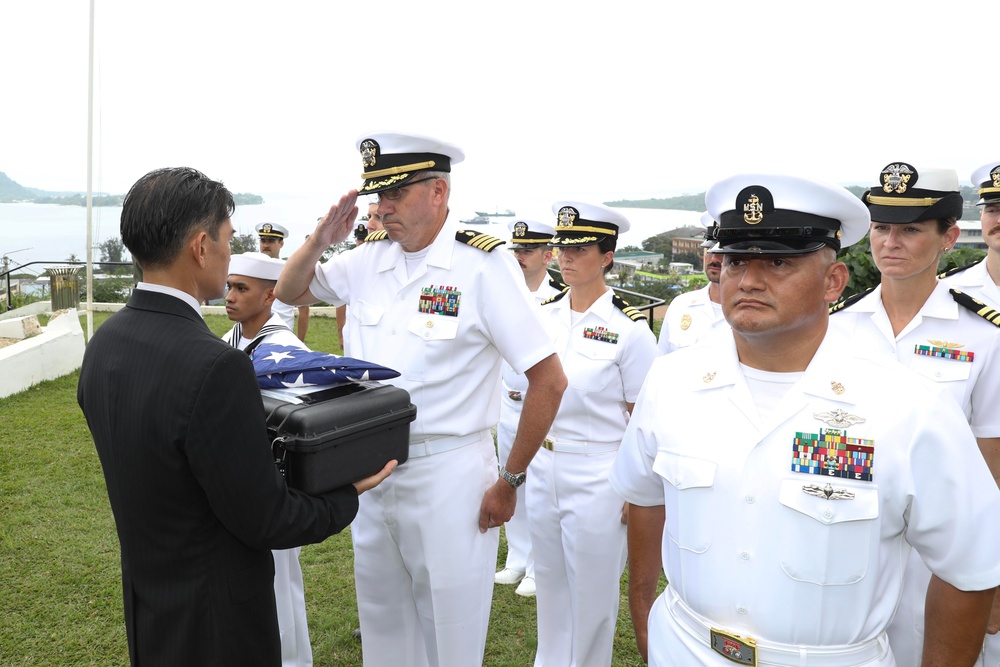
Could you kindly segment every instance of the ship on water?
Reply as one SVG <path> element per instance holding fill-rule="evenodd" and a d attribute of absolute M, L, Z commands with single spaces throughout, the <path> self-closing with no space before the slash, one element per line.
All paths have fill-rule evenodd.
<path fill-rule="evenodd" d="M 475 212 L 478 217 L 512 217 L 516 215 L 514 211 L 507 209 L 504 213 L 497 210 L 493 213 L 478 211 Z"/>
<path fill-rule="evenodd" d="M 477 214 L 474 218 L 466 220 L 460 220 L 460 223 L 465 224 L 469 224 L 482 225 L 489 224 L 490 221 L 488 217 L 482 214 Z"/>

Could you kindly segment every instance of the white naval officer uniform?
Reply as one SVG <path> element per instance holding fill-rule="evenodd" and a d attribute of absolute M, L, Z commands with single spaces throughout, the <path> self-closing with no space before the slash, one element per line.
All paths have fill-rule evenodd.
<path fill-rule="evenodd" d="M 623 503 L 607 480 L 629 417 L 627 404 L 635 402 L 652 361 L 658 354 L 657 343 L 645 319 L 634 320 L 613 303 L 614 291 L 610 288 L 584 313 L 573 313 L 569 305 L 573 289 L 541 307 L 542 321 L 556 345 L 569 383 L 543 449 L 537 453 L 526 481 L 529 529 L 535 554 L 538 639 L 535 666 L 606 667 L 610 664 L 620 596 L 620 578 L 626 562 L 626 530 L 621 521 Z"/>
<path fill-rule="evenodd" d="M 710 627 L 754 638 L 758 643 L 758 659 L 761 664 L 890 667 L 895 664 L 884 635 L 900 597 L 904 564 L 912 544 L 941 579 L 963 590 L 985 590 L 1000 583 L 1000 535 L 980 528 L 1000 511 L 1000 495 L 959 408 L 941 391 L 895 363 L 854 356 L 849 339 L 830 329 L 804 373 L 765 373 L 741 366 L 732 337 L 720 337 L 721 344 L 699 345 L 656 359 L 639 398 L 610 478 L 613 486 L 628 502 L 643 506 L 666 505 L 662 557 L 669 586 L 654 604 L 649 617 L 649 665 L 730 664 L 710 647 Z M 840 439 L 849 447 L 872 447 L 871 481 L 830 475 L 822 451 L 792 451 L 821 438 Z M 771 412 L 761 415 L 754 398 L 765 385 L 779 386 L 787 382 L 782 400 L 764 400 Z M 708 431 L 691 415 L 711 415 L 727 432 Z M 846 457 L 829 464 L 843 472 Z M 863 468 L 844 473 L 864 475 Z"/>
<path fill-rule="evenodd" d="M 478 524 L 482 497 L 498 478 L 498 464 L 490 429 L 499 419 L 500 357 L 521 373 L 555 352 L 529 302 L 522 272 L 508 252 L 486 252 L 456 239 L 456 229 L 447 223 L 429 247 L 415 255 L 416 262 L 409 272 L 401 246 L 388 240 L 372 240 L 317 267 L 309 291 L 319 299 L 336 304 L 348 303 L 352 316 L 349 320 L 352 355 L 398 370 L 402 376 L 388 382 L 406 389 L 419 411 L 410 427 L 410 459 L 381 484 L 361 496 L 358 516 L 352 524 L 357 592 L 365 667 L 469 666 L 483 663 L 499 537 L 499 527 L 480 534 Z M 493 244 L 474 232 L 461 232 L 462 238 L 488 247 Z"/>
<path fill-rule="evenodd" d="M 275 299 L 273 302 L 271 307 L 272 313 L 278 315 L 286 326 L 290 329 L 294 331 L 294 321 L 296 308 Z"/>
<path fill-rule="evenodd" d="M 679 348 L 691 345 L 701 338 L 717 328 L 724 328 L 728 325 L 723 316 L 721 304 L 710 301 L 708 285 L 700 289 L 678 295 L 669 305 L 661 327 L 658 343 L 661 354 L 667 354 Z"/>
<path fill-rule="evenodd" d="M 842 331 L 851 338 L 858 354 L 862 356 L 882 356 L 894 358 L 944 388 L 960 405 L 975 435 L 984 438 L 1000 437 L 1000 411 L 996 408 L 1000 393 L 1000 333 L 1000 329 L 954 301 L 946 283 L 939 281 L 934 290 L 913 320 L 895 338 L 881 298 L 881 286 L 846 309 L 831 316 L 831 326 Z M 889 638 L 899 667 L 919 667 L 924 635 L 924 609 L 926 592 L 931 573 L 916 552 L 911 552 L 903 594 L 898 612 L 889 630 Z M 924 356 L 914 352 L 917 347 L 947 349 L 974 353 L 973 361 L 962 361 L 943 356 Z"/>
<path fill-rule="evenodd" d="M 941 279 L 941 281 L 950 287 L 966 293 L 994 308 L 1000 308 L 1000 288 L 988 273 L 985 259 L 968 268 Z"/>
<path fill-rule="evenodd" d="M 528 386 L 527 378 L 522 374 L 517 374 L 505 360 L 501 370 L 500 415 L 497 427 L 497 444 L 499 463 L 504 467 L 511 452 L 522 410 L 524 394 Z M 531 542 L 528 527 L 526 497 L 526 484 L 517 488 L 517 503 L 514 514 L 504 527 L 507 543 L 507 554 L 504 568 L 525 572 L 525 577 L 534 579 L 535 573 Z M 529 293 L 532 304 L 537 307 L 544 301 L 562 292 L 559 281 L 547 276 L 535 291 Z M 532 465 L 528 466 L 527 477 L 533 476 Z"/>
<path fill-rule="evenodd" d="M 275 571 L 274 589 L 281 645 L 282 667 L 312 667 L 313 663 L 307 620 L 303 577 L 299 559 L 301 546 L 289 549 L 272 550 Z M 279 315 L 273 313 L 260 330 L 265 335 L 250 339 L 242 336 L 242 326 L 238 323 L 222 338 L 241 351 L 259 338 L 259 344 L 273 344 L 308 349 L 285 324 Z"/>

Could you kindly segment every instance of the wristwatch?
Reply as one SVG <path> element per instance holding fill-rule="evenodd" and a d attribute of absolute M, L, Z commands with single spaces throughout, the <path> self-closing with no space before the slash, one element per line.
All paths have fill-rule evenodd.
<path fill-rule="evenodd" d="M 525 482 L 526 476 L 525 472 L 516 473 L 511 473 L 504 467 L 500 467 L 500 476 L 515 489 L 521 486 Z"/>

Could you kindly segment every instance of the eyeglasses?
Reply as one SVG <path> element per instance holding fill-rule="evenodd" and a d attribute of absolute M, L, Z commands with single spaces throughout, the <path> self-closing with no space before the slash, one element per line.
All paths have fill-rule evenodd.
<path fill-rule="evenodd" d="M 422 179 L 416 180 L 397 187 L 385 190 L 379 193 L 368 195 L 369 201 L 378 204 L 382 198 L 391 201 L 399 200 L 403 194 L 403 189 L 426 181 L 435 180 L 435 176 Z"/>

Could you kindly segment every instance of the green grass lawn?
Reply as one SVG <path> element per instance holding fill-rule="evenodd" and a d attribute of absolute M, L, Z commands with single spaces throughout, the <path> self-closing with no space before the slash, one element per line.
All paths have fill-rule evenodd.
<path fill-rule="evenodd" d="M 76 399 L 78 372 L 0 400 L 3 427 L 0 460 L 0 665 L 127 666 L 128 662 L 120 583 L 119 546 L 98 458 Z M 309 624 L 316 667 L 353 666 L 361 664 L 360 642 L 352 638 L 350 630 L 358 625 L 353 578 L 353 558 L 348 531 L 318 544 L 304 547 L 300 558 L 304 573 Z M 497 586 L 494 595 L 485 665 L 521 667 L 532 664 L 536 640 L 534 600 L 515 596 L 513 586 Z M 628 616 L 627 573 L 622 582 L 622 595 L 613 666 L 641 666 Z M 307 341 L 315 350 L 337 350 L 336 324 L 331 318 L 312 318 Z M 208 316 L 210 329 L 221 335 L 231 326 L 224 316 Z M 95 328 L 109 316 L 105 313 L 95 313 Z M 500 563 L 504 561 L 506 544 L 501 535 Z"/>

